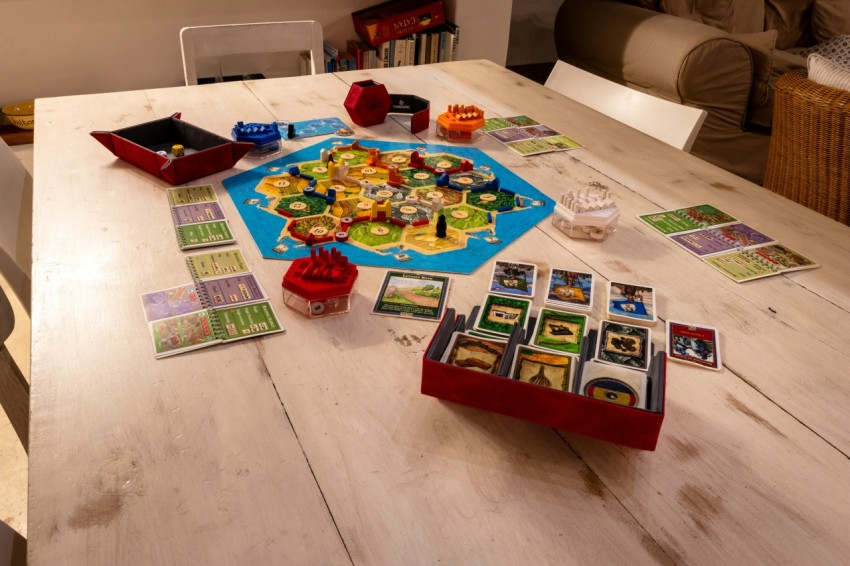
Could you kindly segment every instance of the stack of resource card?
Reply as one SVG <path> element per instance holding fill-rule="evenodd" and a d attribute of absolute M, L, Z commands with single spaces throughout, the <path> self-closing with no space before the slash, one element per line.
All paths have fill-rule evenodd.
<path fill-rule="evenodd" d="M 637 216 L 644 222 L 690 252 L 696 255 L 735 281 L 742 282 L 787 272 L 818 267 L 815 262 L 711 205 L 705 204 Z"/>
<path fill-rule="evenodd" d="M 177 187 L 166 189 L 179 247 L 183 250 L 227 244 L 235 241 L 214 189 L 211 185 Z"/>
<path fill-rule="evenodd" d="M 154 345 L 156 358 L 161 358 L 220 343 L 284 331 L 267 296 L 254 275 L 249 270 L 239 249 L 221 251 L 187 256 L 187 263 L 194 279 L 193 283 L 142 295 L 142 301 Z"/>

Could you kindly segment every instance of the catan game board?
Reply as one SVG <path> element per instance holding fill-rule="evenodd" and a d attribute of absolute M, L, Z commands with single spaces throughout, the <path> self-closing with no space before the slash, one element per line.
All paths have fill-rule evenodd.
<path fill-rule="evenodd" d="M 332 244 L 357 265 L 457 273 L 470 273 L 553 212 L 554 201 L 478 149 L 467 147 L 427 145 L 369 140 L 361 142 L 336 138 L 310 146 L 222 181 L 265 258 L 290 260 L 309 255 L 311 245 Z"/>

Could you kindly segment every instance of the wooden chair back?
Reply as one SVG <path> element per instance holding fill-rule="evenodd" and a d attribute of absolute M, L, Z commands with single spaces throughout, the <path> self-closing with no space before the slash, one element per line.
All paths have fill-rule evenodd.
<path fill-rule="evenodd" d="M 546 82 L 545 86 L 612 118 L 681 150 L 689 152 L 707 115 L 706 111 L 650 95 L 613 82 L 568 64 L 563 61 L 557 61 Z"/>
<path fill-rule="evenodd" d="M 310 62 L 309 67 L 311 74 L 323 73 L 324 67 L 323 33 L 320 22 L 311 20 L 300 21 L 252 23 L 188 27 L 181 29 L 180 36 L 186 85 L 198 85 L 197 62 L 202 59 L 219 58 L 231 55 L 252 55 L 306 51 L 310 53 Z M 243 72 L 257 72 L 259 69 L 244 69 Z"/>

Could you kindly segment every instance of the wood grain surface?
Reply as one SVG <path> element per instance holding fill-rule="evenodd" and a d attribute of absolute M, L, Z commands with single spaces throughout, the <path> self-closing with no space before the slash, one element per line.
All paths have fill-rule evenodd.
<path fill-rule="evenodd" d="M 329 75 L 38 100 L 35 152 L 35 210 L 28 548 L 30 564 L 589 564 L 843 563 L 850 554 L 850 434 L 847 334 L 850 329 L 850 228 L 644 135 L 488 61 L 475 61 Z M 499 259 L 537 263 L 543 282 L 553 267 L 592 271 L 601 297 L 607 280 L 627 280 L 656 287 L 659 317 L 718 327 L 725 369 L 717 373 L 669 363 L 665 420 L 656 452 L 634 450 L 424 396 L 419 393 L 422 356 L 436 326 L 431 322 L 373 316 L 369 312 L 386 270 L 362 266 L 351 313 L 311 321 L 284 306 L 277 287 L 290 262 L 263 260 L 220 180 L 259 164 L 244 158 L 234 169 L 197 181 L 214 184 L 241 249 L 274 303 L 287 332 L 155 361 L 138 295 L 190 281 L 182 253 L 177 249 L 163 182 L 116 158 L 88 135 L 182 112 L 184 120 L 227 137 L 235 121 L 299 120 L 337 116 L 351 124 L 342 104 L 351 82 L 368 78 L 384 83 L 391 93 L 412 93 L 431 101 L 432 120 L 450 104 L 477 104 L 489 117 L 527 114 L 585 145 L 581 150 L 523 158 L 486 136 L 475 145 L 553 198 L 574 187 L 609 187 L 622 211 L 618 231 L 604 243 L 568 239 L 546 220 L 509 246 Z M 714 204 L 819 262 L 818 268 L 738 285 L 635 219 L 638 214 L 702 203 Z M 406 116 L 392 116 L 376 127 L 354 127 L 356 138 L 441 143 L 432 128 L 413 137 Z M 489 263 L 467 276 L 455 276 L 448 304 L 464 313 L 482 299 L 490 273 Z M 286 153 L 321 140 L 284 141 Z M 662 325 L 653 333 L 656 348 L 664 348 Z M 603 317 L 603 301 L 595 302 L 593 320 Z"/>

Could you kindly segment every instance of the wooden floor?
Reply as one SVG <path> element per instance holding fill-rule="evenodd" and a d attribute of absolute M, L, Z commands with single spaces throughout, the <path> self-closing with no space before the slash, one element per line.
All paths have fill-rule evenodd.
<path fill-rule="evenodd" d="M 27 481 L 28 462 L 26 454 L 4 411 L 0 410 L 0 519 L 26 537 L 27 531 Z M 5 280 L 0 275 L 0 284 L 7 293 L 14 309 L 16 320 L 15 330 L 7 342 L 7 347 L 28 380 L 30 376 L 30 319 L 7 285 Z M 31 173 L 32 171 L 32 145 L 16 145 L 11 147 Z"/>

